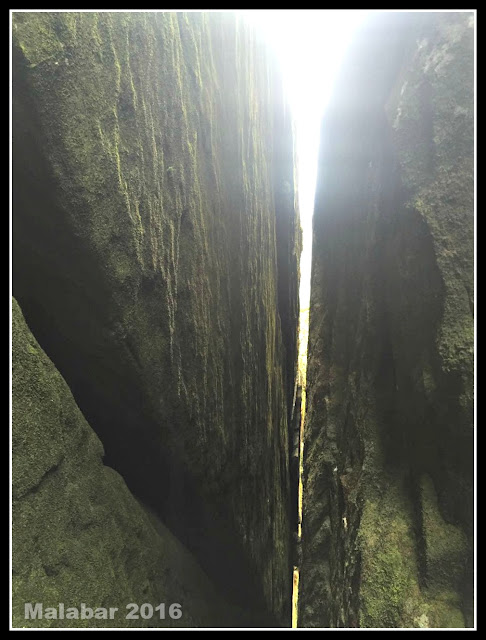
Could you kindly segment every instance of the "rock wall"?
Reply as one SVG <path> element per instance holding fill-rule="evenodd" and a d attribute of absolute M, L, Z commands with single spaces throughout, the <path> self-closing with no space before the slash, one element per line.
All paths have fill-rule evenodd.
<path fill-rule="evenodd" d="M 373 15 L 357 36 L 344 63 L 322 130 L 320 161 L 315 210 L 304 472 L 303 565 L 300 577 L 300 624 L 305 627 L 472 627 L 473 471 L 473 58 L 473 13 Z"/>
<path fill-rule="evenodd" d="M 292 131 L 274 63 L 251 29 L 231 14 L 135 13 L 16 13 L 13 18 L 13 289 L 33 334 L 66 381 L 84 417 L 104 444 L 104 462 L 122 475 L 129 488 L 192 553 L 218 588 L 223 588 L 227 602 L 259 612 L 260 622 L 290 625 L 291 581 L 289 535 L 288 418 L 296 356 L 299 229 L 295 204 Z M 43 518 L 41 503 L 35 502 L 22 526 L 29 527 Z M 31 455 L 43 458 L 49 445 L 43 440 Z M 285 350 L 282 335 L 291 338 Z M 52 502 L 60 499 L 53 486 Z"/>
<path fill-rule="evenodd" d="M 17 302 L 12 301 L 13 384 L 13 531 L 12 582 L 14 627 L 185 627 L 250 625 L 259 619 L 232 606 L 222 597 L 191 555 L 152 512 L 134 498 L 120 475 L 102 463 L 103 446 L 79 410 L 66 383 L 39 345 L 27 326 Z M 92 610 L 103 607 L 108 610 L 106 619 L 49 618 L 25 619 L 25 603 L 42 603 L 43 614 L 63 602 L 65 617 L 70 607 L 80 609 L 82 602 Z M 132 603 L 166 604 L 165 612 L 156 611 L 153 618 L 127 618 L 131 610 L 125 606 Z M 180 605 L 181 617 L 176 611 L 172 619 L 168 608 L 172 602 Z M 119 607 L 110 620 L 110 607 Z"/>

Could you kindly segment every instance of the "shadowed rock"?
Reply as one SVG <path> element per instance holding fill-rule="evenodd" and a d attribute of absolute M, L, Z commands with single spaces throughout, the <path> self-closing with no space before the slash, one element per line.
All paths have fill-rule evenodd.
<path fill-rule="evenodd" d="M 295 207 L 292 130 L 274 63 L 250 27 L 231 14 L 166 13 L 17 13 L 13 20 L 13 109 L 14 291 L 34 335 L 67 382 L 84 416 L 105 445 L 105 463 L 120 472 L 132 492 L 151 507 L 233 603 L 261 611 L 263 620 L 290 625 L 291 581 L 289 512 L 288 415 L 292 399 L 297 313 L 297 268 L 300 232 Z M 285 350 L 282 337 L 293 337 Z M 32 512 L 33 521 L 43 516 Z"/>
<path fill-rule="evenodd" d="M 304 473 L 303 564 L 300 576 L 300 622 L 306 627 L 460 627 L 472 625 L 473 435 L 473 13 L 406 14 L 398 13 L 371 17 L 356 38 L 346 58 L 323 126 L 315 211 Z"/>

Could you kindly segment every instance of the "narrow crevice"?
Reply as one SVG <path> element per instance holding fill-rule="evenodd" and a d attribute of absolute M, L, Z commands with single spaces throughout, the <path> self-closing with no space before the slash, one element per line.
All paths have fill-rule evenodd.
<path fill-rule="evenodd" d="M 303 560 L 303 552 L 302 541 L 303 529 L 304 449 L 304 429 L 306 413 L 306 388 L 308 336 L 309 309 L 300 309 L 298 373 L 294 407 L 292 414 L 292 427 L 293 431 L 290 466 L 291 490 L 291 512 L 292 546 L 292 628 L 299 628 L 299 595 L 300 577 Z"/>

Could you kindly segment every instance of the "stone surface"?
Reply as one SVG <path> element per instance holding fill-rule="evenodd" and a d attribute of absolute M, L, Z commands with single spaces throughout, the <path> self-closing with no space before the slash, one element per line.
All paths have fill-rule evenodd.
<path fill-rule="evenodd" d="M 304 472 L 303 565 L 300 577 L 300 623 L 306 627 L 472 627 L 473 439 L 473 13 L 374 15 L 358 35 L 343 66 L 323 128 L 315 213 Z"/>
<path fill-rule="evenodd" d="M 121 473 L 131 491 L 150 506 L 235 604 L 254 608 L 277 624 L 290 625 L 291 582 L 289 534 L 288 422 L 296 354 L 299 229 L 295 206 L 292 130 L 274 63 L 251 29 L 232 14 L 16 13 L 13 18 L 13 109 L 14 291 L 34 335 L 67 382 L 84 416 L 103 442 L 106 463 Z M 45 458 L 44 443 L 35 455 Z"/>
<path fill-rule="evenodd" d="M 193 557 L 158 519 L 134 498 L 119 474 L 102 463 L 103 448 L 99 439 L 84 419 L 67 385 L 28 329 L 16 300 L 12 304 L 13 416 L 13 571 L 13 627 L 150 627 L 231 625 L 248 624 L 250 619 L 223 600 Z M 25 619 L 25 603 L 42 603 L 44 611 L 63 602 L 66 612 L 69 607 L 80 608 L 83 602 L 89 608 L 118 607 L 113 620 Z M 161 621 L 159 612 L 151 619 L 126 620 L 126 604 L 133 603 L 149 603 L 154 607 L 166 602 L 166 619 Z M 181 603 L 182 617 L 176 621 L 169 618 L 170 603 Z"/>

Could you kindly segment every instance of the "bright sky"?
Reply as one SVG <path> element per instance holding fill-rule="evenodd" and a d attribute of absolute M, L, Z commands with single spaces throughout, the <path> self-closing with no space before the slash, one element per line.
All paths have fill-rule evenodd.
<path fill-rule="evenodd" d="M 288 99 L 295 119 L 297 157 L 299 181 L 298 185 L 301 222 L 303 233 L 303 250 L 301 260 L 301 286 L 300 291 L 301 309 L 308 307 L 310 291 L 312 237 L 312 220 L 321 119 L 332 90 L 333 83 L 344 53 L 354 31 L 366 15 L 367 11 L 351 10 L 250 10 L 241 12 L 261 30 L 276 53 L 280 61 Z"/>

